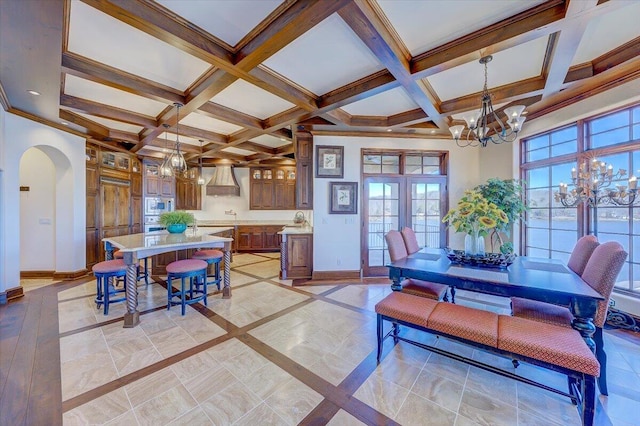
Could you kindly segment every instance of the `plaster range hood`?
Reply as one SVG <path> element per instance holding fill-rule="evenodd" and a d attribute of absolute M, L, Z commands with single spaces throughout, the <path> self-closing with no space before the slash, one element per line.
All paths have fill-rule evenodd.
<path fill-rule="evenodd" d="M 240 196 L 240 188 L 235 177 L 232 166 L 220 164 L 215 167 L 214 173 L 211 179 L 206 186 L 206 195 L 217 196 Z"/>

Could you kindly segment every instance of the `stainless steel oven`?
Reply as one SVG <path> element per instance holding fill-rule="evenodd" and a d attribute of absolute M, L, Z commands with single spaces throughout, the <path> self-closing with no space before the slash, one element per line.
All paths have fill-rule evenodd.
<path fill-rule="evenodd" d="M 159 216 L 145 216 L 144 231 L 145 233 L 150 232 L 164 230 L 166 229 L 166 227 L 160 224 L 159 221 Z"/>

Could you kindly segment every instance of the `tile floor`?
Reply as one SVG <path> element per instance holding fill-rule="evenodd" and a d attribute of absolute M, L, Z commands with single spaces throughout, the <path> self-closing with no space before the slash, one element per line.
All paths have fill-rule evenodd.
<path fill-rule="evenodd" d="M 179 306 L 166 311 L 166 289 L 157 283 L 139 286 L 141 325 L 131 329 L 122 328 L 123 304 L 113 304 L 107 317 L 94 307 L 95 284 L 93 280 L 58 293 L 60 338 L 61 382 L 65 425 L 107 424 L 272 425 L 318 424 L 345 425 L 374 424 L 431 425 L 580 425 L 578 413 L 569 400 L 402 343 L 389 351 L 380 365 L 375 366 L 375 303 L 391 292 L 389 284 L 320 285 L 291 287 L 291 282 L 278 280 L 279 260 L 275 255 L 243 254 L 235 256 L 232 266 L 232 299 L 223 299 L 217 291 L 209 297 L 208 309 L 198 305 L 188 307 L 186 316 L 180 316 Z M 640 402 L 640 346 L 615 333 L 606 332 L 605 337 L 609 358 L 609 397 L 599 396 L 597 425 L 637 425 Z M 406 330 L 420 339 L 510 369 L 511 362 L 444 339 Z M 458 291 L 457 302 L 500 312 L 508 312 L 508 300 Z M 554 373 L 522 364 L 517 371 L 563 389 L 567 379 Z"/>

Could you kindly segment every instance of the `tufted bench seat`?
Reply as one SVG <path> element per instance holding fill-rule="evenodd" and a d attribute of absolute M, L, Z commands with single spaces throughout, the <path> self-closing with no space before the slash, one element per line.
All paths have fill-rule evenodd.
<path fill-rule="evenodd" d="M 589 426 L 593 424 L 595 401 L 595 379 L 600 373 L 599 363 L 578 332 L 573 329 L 495 313 L 433 300 L 395 291 L 376 304 L 378 345 L 376 358 L 380 361 L 384 340 L 391 336 L 396 344 L 400 340 L 431 351 L 501 375 L 551 391 L 570 398 L 574 403 L 579 404 L 583 425 Z M 447 337 L 483 350 L 566 374 L 568 378 L 569 394 L 496 367 L 429 345 L 399 335 L 399 325 Z M 384 320 L 392 323 L 392 329 L 384 335 Z"/>

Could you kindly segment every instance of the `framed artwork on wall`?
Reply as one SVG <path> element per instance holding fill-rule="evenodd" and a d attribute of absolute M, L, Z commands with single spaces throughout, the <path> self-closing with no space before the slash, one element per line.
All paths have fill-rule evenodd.
<path fill-rule="evenodd" d="M 357 182 L 330 182 L 330 204 L 329 202 L 330 207 L 329 214 L 357 214 L 357 204 L 358 200 L 357 189 Z"/>
<path fill-rule="evenodd" d="M 316 146 L 316 167 L 315 178 L 342 178 L 344 171 L 344 146 Z"/>

